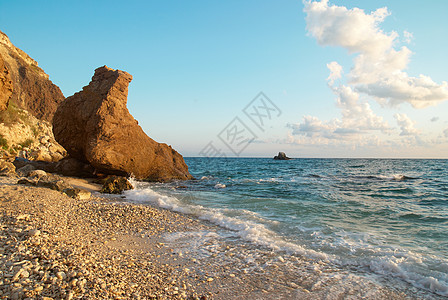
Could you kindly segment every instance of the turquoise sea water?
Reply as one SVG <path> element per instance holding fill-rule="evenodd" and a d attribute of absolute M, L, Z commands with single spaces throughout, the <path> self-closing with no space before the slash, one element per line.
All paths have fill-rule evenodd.
<path fill-rule="evenodd" d="M 360 269 L 385 280 L 392 278 L 438 296 L 448 296 L 448 160 L 338 159 L 297 159 L 286 161 L 276 161 L 266 158 L 243 158 L 227 159 L 185 158 L 191 173 L 197 180 L 164 184 L 137 183 L 137 189 L 126 193 L 128 200 L 143 202 L 188 214 L 211 222 L 233 232 L 246 241 L 281 252 L 287 252 L 333 262 L 345 270 Z"/>

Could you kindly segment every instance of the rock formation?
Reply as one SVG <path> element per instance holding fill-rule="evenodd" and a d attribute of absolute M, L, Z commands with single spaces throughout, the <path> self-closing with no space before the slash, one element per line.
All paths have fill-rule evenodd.
<path fill-rule="evenodd" d="M 32 160 L 39 160 L 51 162 L 55 162 L 60 160 L 66 156 L 66 152 L 64 148 L 55 141 L 52 130 L 51 124 L 46 121 L 40 120 L 30 114 L 25 110 L 15 110 L 15 114 L 17 115 L 17 119 L 10 122 L 4 122 L 0 123 L 0 137 L 4 139 L 6 144 L 4 148 L 0 149 L 0 157 L 18 156 Z"/>
<path fill-rule="evenodd" d="M 53 161 L 60 161 L 67 153 L 54 139 L 50 122 L 58 105 L 64 100 L 64 96 L 58 87 L 51 82 L 48 75 L 38 67 L 38 63 L 20 49 L 15 47 L 4 33 L 0 31 L 0 138 L 1 142 L 0 157 L 4 158 L 18 156 L 34 160 Z"/>
<path fill-rule="evenodd" d="M 37 161 L 32 161 L 18 157 L 16 157 L 13 164 L 17 170 L 23 170 L 22 168 L 26 168 L 25 170 L 42 170 L 49 173 L 56 173 L 61 174 L 67 176 L 82 177 L 89 178 L 95 177 L 94 171 L 93 167 L 89 164 L 84 163 L 78 160 L 73 158 L 67 157 L 57 162 Z M 18 174 L 20 175 L 27 176 L 26 174 Z"/>
<path fill-rule="evenodd" d="M 124 191 L 133 189 L 134 188 L 132 184 L 130 183 L 126 177 L 112 175 L 105 179 L 101 190 L 100 191 L 101 193 L 116 194 L 120 194 Z"/>
<path fill-rule="evenodd" d="M 11 96 L 13 91 L 13 86 L 10 74 L 8 69 L 5 64 L 1 55 L 0 56 L 0 111 L 4 111 L 7 109 L 9 102 Z"/>
<path fill-rule="evenodd" d="M 139 179 L 154 181 L 167 181 L 175 179 L 192 179 L 182 156 L 168 145 L 158 143 L 147 136 L 129 112 L 126 106 L 127 102 L 128 86 L 133 77 L 128 73 L 103 66 L 95 70 L 92 81 L 79 92 L 67 98 L 58 108 L 53 118 L 53 130 L 55 138 L 68 152 L 71 157 L 90 163 L 99 173 L 127 176 L 132 175 Z"/>
<path fill-rule="evenodd" d="M 24 185 L 42 187 L 47 188 L 61 192 L 68 196 L 78 200 L 82 200 L 89 199 L 91 195 L 89 191 L 82 189 L 76 188 L 67 183 L 64 179 L 56 175 L 48 174 L 44 171 L 40 170 L 29 171 L 25 176 L 29 178 L 25 178 L 23 177 L 16 183 Z"/>
<path fill-rule="evenodd" d="M 292 158 L 287 157 L 285 153 L 283 152 L 279 152 L 277 156 L 274 156 L 274 160 L 289 160 Z"/>
<path fill-rule="evenodd" d="M 10 162 L 0 159 L 0 176 L 15 177 L 17 176 L 15 166 Z"/>
<path fill-rule="evenodd" d="M 13 104 L 18 108 L 25 109 L 38 119 L 43 120 L 51 121 L 54 113 L 58 105 L 65 99 L 60 89 L 49 80 L 49 76 L 39 67 L 36 61 L 31 58 L 24 52 L 12 44 L 6 34 L 0 31 L 0 91 L 4 76 L 7 72 L 12 83 L 12 90 L 6 85 L 11 94 L 9 98 L 9 105 Z M 4 103 L 4 99 L 0 99 L 0 103 Z"/>

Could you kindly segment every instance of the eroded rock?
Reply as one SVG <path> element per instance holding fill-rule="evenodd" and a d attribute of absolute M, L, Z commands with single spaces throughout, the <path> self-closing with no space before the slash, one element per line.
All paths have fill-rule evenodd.
<path fill-rule="evenodd" d="M 75 188 L 67 188 L 62 191 L 66 194 L 66 195 L 72 198 L 79 200 L 86 200 L 90 198 L 91 197 L 91 193 L 88 191 L 83 189 Z"/>
<path fill-rule="evenodd" d="M 91 164 L 98 172 L 106 174 L 125 176 L 133 175 L 138 179 L 153 181 L 167 181 L 175 179 L 183 180 L 192 178 L 182 156 L 168 145 L 158 143 L 147 136 L 129 112 L 126 106 L 127 102 L 128 86 L 133 77 L 128 73 L 103 66 L 96 70 L 91 82 L 81 91 L 66 99 L 58 108 L 53 118 L 53 131 L 56 139 L 67 151 L 71 157 Z"/>
<path fill-rule="evenodd" d="M 3 111 L 7 109 L 9 102 L 11 96 L 13 91 L 13 86 L 11 78 L 10 72 L 6 66 L 3 59 L 1 53 L 0 56 L 0 111 Z"/>
<path fill-rule="evenodd" d="M 0 176 L 14 177 L 17 176 L 15 166 L 10 162 L 0 159 Z"/>
<path fill-rule="evenodd" d="M 115 194 L 121 194 L 123 191 L 132 189 L 134 188 L 130 182 L 128 181 L 126 177 L 116 176 L 109 176 L 105 181 L 102 188 L 100 192 L 102 193 Z"/>
<path fill-rule="evenodd" d="M 14 103 L 17 107 L 25 109 L 38 119 L 50 121 L 59 103 L 63 101 L 64 97 L 60 89 L 49 80 L 49 76 L 40 68 L 38 67 L 38 63 L 22 50 L 14 46 L 6 35 L 0 31 L 0 53 L 4 66 L 6 66 L 8 73 L 8 77 L 12 85 L 12 89 L 7 84 L 7 90 L 10 90 L 9 95 L 10 103 Z M 4 69 L 0 67 L 0 73 L 4 73 Z"/>

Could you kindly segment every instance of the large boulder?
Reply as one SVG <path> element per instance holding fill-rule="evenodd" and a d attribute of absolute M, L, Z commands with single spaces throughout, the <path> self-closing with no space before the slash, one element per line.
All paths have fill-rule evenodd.
<path fill-rule="evenodd" d="M 67 157 L 58 162 L 34 161 L 29 160 L 18 157 L 16 157 L 13 163 L 19 175 L 24 176 L 28 176 L 31 171 L 36 170 L 41 170 L 50 173 L 56 173 L 61 174 L 67 176 L 82 177 L 91 178 L 95 177 L 95 171 L 93 167 L 89 164 L 73 158 Z"/>
<path fill-rule="evenodd" d="M 103 185 L 102 189 L 100 191 L 101 193 L 116 194 L 120 194 L 124 191 L 133 189 L 134 188 L 132 184 L 130 183 L 126 177 L 112 175 L 105 179 Z"/>
<path fill-rule="evenodd" d="M 95 70 L 92 81 L 79 92 L 67 98 L 58 108 L 53 118 L 53 130 L 55 138 L 67 151 L 71 157 L 90 163 L 98 173 L 126 176 L 133 176 L 138 179 L 153 181 L 169 181 L 175 179 L 183 180 L 192 178 L 182 156 L 168 145 L 158 143 L 147 136 L 127 109 L 127 102 L 128 86 L 133 77 L 128 73 L 103 66 Z"/>

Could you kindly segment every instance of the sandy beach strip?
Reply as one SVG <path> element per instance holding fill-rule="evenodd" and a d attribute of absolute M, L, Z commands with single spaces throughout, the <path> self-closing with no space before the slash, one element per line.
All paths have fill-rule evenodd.
<path fill-rule="evenodd" d="M 17 179 L 0 177 L 0 299 L 220 299 L 329 299 L 335 296 L 348 299 L 358 299 L 362 297 L 372 299 L 408 299 L 404 294 L 373 284 L 357 283 L 341 285 L 340 278 L 332 277 L 332 265 L 292 255 L 282 257 L 276 252 L 250 245 L 230 236 L 224 239 L 220 228 L 184 215 L 145 205 L 128 204 L 121 197 L 109 198 L 95 194 L 88 200 L 76 200 L 56 191 L 44 188 L 16 185 Z M 89 188 L 88 182 L 83 182 L 84 187 Z M 344 278 L 350 283 L 351 278 Z"/>

